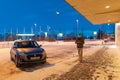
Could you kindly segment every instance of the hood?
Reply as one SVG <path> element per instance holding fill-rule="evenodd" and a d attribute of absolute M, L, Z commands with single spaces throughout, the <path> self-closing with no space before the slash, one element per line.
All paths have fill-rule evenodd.
<path fill-rule="evenodd" d="M 30 53 L 41 53 L 45 50 L 41 48 L 18 48 L 17 50 L 22 53 L 27 53 L 25 54 Z"/>

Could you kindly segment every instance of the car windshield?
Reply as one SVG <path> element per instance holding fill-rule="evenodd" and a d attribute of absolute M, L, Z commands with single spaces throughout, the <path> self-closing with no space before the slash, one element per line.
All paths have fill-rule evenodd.
<path fill-rule="evenodd" d="M 24 41 L 22 42 L 18 42 L 18 48 L 35 48 L 40 46 L 36 43 L 38 42 L 32 41 Z"/>

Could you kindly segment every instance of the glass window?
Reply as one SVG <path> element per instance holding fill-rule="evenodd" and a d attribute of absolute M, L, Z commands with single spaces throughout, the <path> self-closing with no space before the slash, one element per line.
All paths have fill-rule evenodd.
<path fill-rule="evenodd" d="M 31 48 L 38 47 L 40 46 L 36 43 L 38 42 L 32 41 L 22 41 L 24 42 L 19 42 L 18 47 L 21 48 Z"/>

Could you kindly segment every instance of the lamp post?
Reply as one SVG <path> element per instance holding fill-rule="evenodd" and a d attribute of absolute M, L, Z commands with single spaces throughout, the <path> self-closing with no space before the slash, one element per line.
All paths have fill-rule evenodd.
<path fill-rule="evenodd" d="M 12 27 L 11 29 L 10 36 L 10 40 L 13 40 L 12 33 Z"/>
<path fill-rule="evenodd" d="M 102 39 L 102 34 L 101 25 L 99 23 L 99 38 Z"/>
<path fill-rule="evenodd" d="M 94 40 L 96 40 L 96 38 L 97 32 L 95 31 L 93 32 L 94 36 Z"/>
<path fill-rule="evenodd" d="M 79 21 L 80 20 L 76 19 L 76 38 L 78 34 L 78 27 Z"/>
<path fill-rule="evenodd" d="M 59 15 L 61 13 L 57 11 L 56 10 L 56 14 Z M 58 30 L 57 32 L 57 40 L 58 38 Z M 57 25 L 56 28 L 58 27 Z M 58 42 L 57 41 L 57 43 L 58 43 Z"/>
<path fill-rule="evenodd" d="M 35 26 L 34 31 L 34 35 L 35 33 L 37 24 L 34 24 L 34 28 Z"/>
<path fill-rule="evenodd" d="M 47 25 L 47 31 L 48 35 L 47 39 L 49 40 L 50 35 L 49 30 L 50 32 L 50 26 Z"/>
<path fill-rule="evenodd" d="M 110 26 L 109 22 L 107 25 L 108 25 L 107 30 L 107 34 L 109 34 Z"/>
<path fill-rule="evenodd" d="M 6 34 L 6 30 L 4 28 L 4 40 L 5 42 Z"/>
<path fill-rule="evenodd" d="M 16 30 L 16 36 L 18 34 L 18 27 Z M 17 37 L 18 40 L 18 36 L 15 37 Z"/>
<path fill-rule="evenodd" d="M 39 39 L 41 39 L 41 35 L 42 31 L 41 26 L 39 26 Z"/>
<path fill-rule="evenodd" d="M 24 26 L 23 30 L 23 34 L 25 34 L 26 33 L 25 28 Z"/>
<path fill-rule="evenodd" d="M 25 26 L 23 29 L 23 34 L 25 34 L 26 33 Z M 24 39 L 26 39 L 26 36 L 21 37 Z"/>
<path fill-rule="evenodd" d="M 31 34 L 34 34 L 33 29 L 31 26 Z"/>

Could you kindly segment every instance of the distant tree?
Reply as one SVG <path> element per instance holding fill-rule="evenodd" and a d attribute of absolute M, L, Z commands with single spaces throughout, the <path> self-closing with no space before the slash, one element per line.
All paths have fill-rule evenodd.
<path fill-rule="evenodd" d="M 7 41 L 11 41 L 15 40 L 15 35 L 11 34 L 7 34 L 5 40 Z"/>
<path fill-rule="evenodd" d="M 43 33 L 41 36 L 41 40 L 45 40 L 45 35 Z"/>
<path fill-rule="evenodd" d="M 55 41 L 55 39 L 54 35 L 50 35 L 49 37 L 49 41 Z"/>
<path fill-rule="evenodd" d="M 2 34 L 0 34 L 0 41 L 2 41 Z"/>
<path fill-rule="evenodd" d="M 67 35 L 64 35 L 64 40 L 67 40 Z"/>
<path fill-rule="evenodd" d="M 74 38 L 73 34 L 70 34 L 70 40 L 73 40 Z"/>

